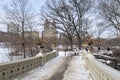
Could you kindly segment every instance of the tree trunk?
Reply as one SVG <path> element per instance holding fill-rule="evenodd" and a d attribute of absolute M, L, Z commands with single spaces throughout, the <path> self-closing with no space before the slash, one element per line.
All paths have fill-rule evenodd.
<path fill-rule="evenodd" d="M 81 40 L 79 33 L 77 36 L 78 44 L 79 49 L 80 48 L 82 44 L 82 38 Z"/>
<path fill-rule="evenodd" d="M 81 47 L 82 43 L 82 39 L 80 39 L 78 45 L 79 49 Z"/>
<path fill-rule="evenodd" d="M 71 38 L 69 38 L 71 49 L 72 51 L 73 49 L 73 42 Z"/>
<path fill-rule="evenodd" d="M 24 20 L 22 23 L 22 34 L 23 44 L 22 42 L 23 50 L 23 58 L 26 58 L 25 49 L 25 42 L 24 29 Z"/>

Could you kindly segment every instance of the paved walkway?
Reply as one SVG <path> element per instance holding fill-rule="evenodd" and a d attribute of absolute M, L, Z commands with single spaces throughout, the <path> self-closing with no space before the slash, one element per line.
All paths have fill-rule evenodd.
<path fill-rule="evenodd" d="M 59 56 L 57 58 L 53 59 L 45 64 L 43 67 L 40 67 L 27 73 L 26 74 L 19 77 L 13 80 L 90 80 L 88 79 L 89 75 L 87 73 L 87 72 L 84 66 L 85 62 L 82 60 L 82 56 L 72 56 L 74 57 L 62 56 L 63 57 Z"/>
<path fill-rule="evenodd" d="M 71 61 L 70 60 L 69 66 L 64 75 L 64 76 L 63 80 L 90 80 L 88 78 L 89 76 L 84 66 L 85 62 L 83 61 L 81 56 L 74 56 Z"/>
<path fill-rule="evenodd" d="M 60 70 L 64 65 L 68 58 L 67 56 L 59 56 L 49 61 L 43 66 L 41 66 L 29 72 L 28 72 L 25 74 L 19 76 L 15 79 L 13 80 L 48 80 L 54 75 L 59 71 L 57 70 Z"/>

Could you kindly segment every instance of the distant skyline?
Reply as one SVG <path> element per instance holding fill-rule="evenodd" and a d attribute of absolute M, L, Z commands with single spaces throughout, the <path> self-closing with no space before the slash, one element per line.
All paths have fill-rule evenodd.
<path fill-rule="evenodd" d="M 29 0 L 30 2 L 30 4 L 33 8 L 35 12 L 35 13 L 39 13 L 40 10 L 42 6 L 44 6 L 46 1 L 48 0 Z M 1 5 L 8 4 L 13 0 L 0 0 L 0 17 L 3 17 L 4 15 L 2 8 L 1 10 Z M 7 29 L 5 25 L 1 25 L 0 23 L 0 31 L 6 31 Z M 107 31 L 105 32 L 100 36 L 105 38 L 109 37 L 107 34 L 111 33 Z M 37 29 L 41 34 L 41 31 L 44 30 L 40 28 L 42 27 L 38 26 Z M 38 18 L 39 18 L 39 17 L 38 16 Z"/>

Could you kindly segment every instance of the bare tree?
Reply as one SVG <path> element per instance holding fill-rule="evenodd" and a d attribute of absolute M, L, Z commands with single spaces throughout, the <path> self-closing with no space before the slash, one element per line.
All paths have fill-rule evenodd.
<path fill-rule="evenodd" d="M 10 24 L 8 23 L 12 21 L 14 24 L 18 24 L 19 26 L 19 34 L 23 36 L 21 36 L 22 38 L 22 42 L 21 42 L 23 54 L 23 57 L 26 58 L 25 49 L 25 35 L 24 37 L 25 33 L 24 33 L 27 27 L 28 27 L 27 24 L 33 19 L 34 15 L 32 11 L 32 9 L 30 5 L 29 4 L 29 0 L 12 0 L 12 3 L 8 5 L 4 5 L 3 8 L 4 11 L 6 16 L 4 20 L 3 18 L 2 20 L 4 24 Z"/>
<path fill-rule="evenodd" d="M 71 6 L 74 8 L 73 12 L 74 11 L 76 16 L 74 17 L 73 18 L 72 24 L 73 24 L 75 31 L 76 34 L 79 42 L 78 45 L 80 47 L 84 39 L 88 29 L 88 24 L 89 26 L 88 22 L 88 18 L 86 18 L 87 15 L 89 11 L 92 7 L 94 5 L 91 5 L 95 2 L 92 0 L 70 0 Z"/>
<path fill-rule="evenodd" d="M 57 25 L 58 23 L 57 28 L 62 31 L 64 36 L 68 38 L 71 44 L 71 50 L 72 48 L 73 43 L 73 39 L 76 35 L 77 37 L 77 38 L 79 46 L 81 46 L 83 37 L 87 32 L 87 28 L 89 27 L 85 25 L 87 21 L 86 22 L 87 17 L 85 20 L 85 17 L 90 9 L 91 9 L 93 0 L 60 0 L 54 1 L 56 0 L 50 0 L 52 1 L 48 1 L 47 8 L 46 10 L 45 8 L 43 12 L 42 10 L 43 15 L 41 16 L 47 17 L 51 19 L 54 19 L 57 23 Z"/>
<path fill-rule="evenodd" d="M 107 25 L 108 23 L 109 28 L 115 28 L 118 34 L 119 32 L 120 34 L 120 0 L 100 0 L 99 5 L 99 11 L 100 9 L 99 13 L 101 17 L 102 20 L 103 18 L 104 22 L 106 22 Z"/>
<path fill-rule="evenodd" d="M 105 32 L 108 27 L 105 23 L 101 21 L 102 22 L 98 22 L 97 25 L 97 40 L 98 38 L 97 42 L 97 46 L 100 46 L 100 36 L 101 36 L 103 32 Z"/>
<path fill-rule="evenodd" d="M 47 2 L 47 10 L 49 9 L 50 11 L 44 11 L 44 14 L 42 11 L 43 14 L 41 15 L 56 21 L 57 25 L 58 23 L 59 25 L 58 24 L 56 28 L 60 30 L 62 34 L 63 35 L 68 38 L 71 44 L 71 50 L 73 48 L 72 44 L 73 46 L 72 38 L 73 40 L 74 30 L 71 24 L 70 25 L 70 21 L 73 19 L 71 19 L 71 15 L 73 15 L 72 11 L 68 8 L 71 6 L 67 5 L 66 1 L 62 0 L 57 1 L 51 0 L 51 2 L 50 0 L 48 4 Z"/>

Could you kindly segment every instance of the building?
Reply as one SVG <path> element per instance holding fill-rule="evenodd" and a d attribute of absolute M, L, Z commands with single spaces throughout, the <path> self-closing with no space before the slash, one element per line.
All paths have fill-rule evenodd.
<path fill-rule="evenodd" d="M 46 20 L 44 24 L 44 30 L 42 34 L 42 38 L 54 38 L 52 37 L 57 38 L 57 33 L 56 26 L 56 22 L 55 21 L 51 22 L 47 19 Z"/>
<path fill-rule="evenodd" d="M 42 32 L 42 36 L 43 44 L 46 49 L 50 51 L 56 46 L 57 46 L 58 40 L 58 36 L 56 28 L 56 22 L 54 21 L 50 22 L 47 18 L 44 24 L 44 31 Z M 46 52 L 46 51 L 45 50 L 45 52 Z"/>

